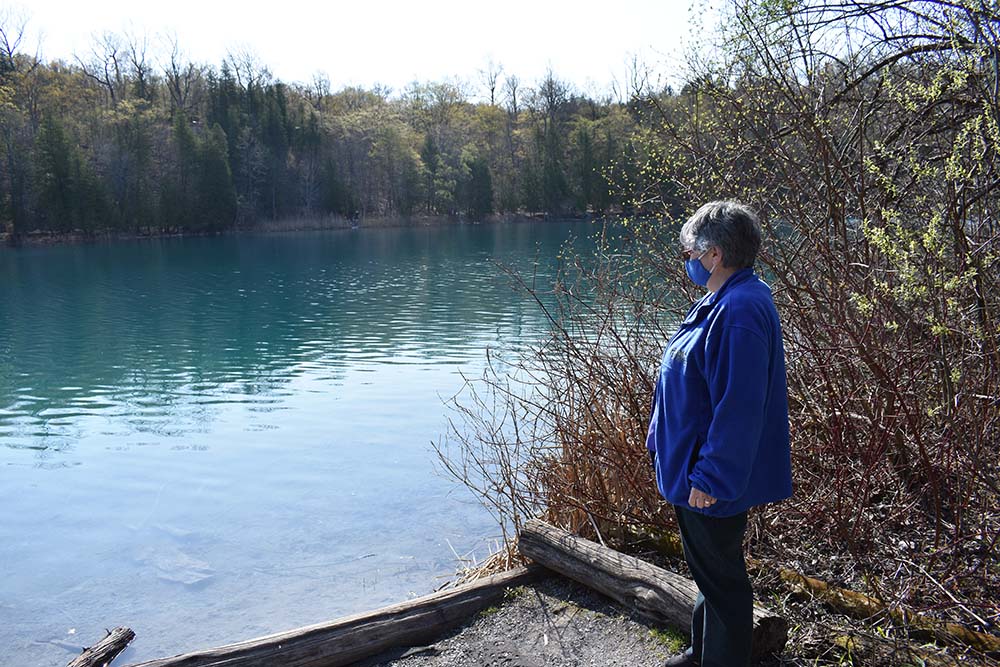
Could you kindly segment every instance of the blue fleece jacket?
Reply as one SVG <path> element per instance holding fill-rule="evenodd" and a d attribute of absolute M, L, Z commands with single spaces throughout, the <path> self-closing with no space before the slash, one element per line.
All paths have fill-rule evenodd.
<path fill-rule="evenodd" d="M 710 516 L 732 516 L 760 504 L 786 499 L 792 492 L 786 377 L 780 323 L 769 287 L 748 268 L 734 273 L 717 292 L 708 294 L 694 304 L 665 349 L 658 375 L 646 447 L 656 453 L 656 475 L 659 491 L 667 501 Z M 716 503 L 704 510 L 688 506 L 688 497 L 693 486 L 717 499 Z"/>

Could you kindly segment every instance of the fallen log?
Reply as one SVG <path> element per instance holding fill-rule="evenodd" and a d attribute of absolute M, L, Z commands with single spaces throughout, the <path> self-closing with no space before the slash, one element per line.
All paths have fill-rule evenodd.
<path fill-rule="evenodd" d="M 891 608 L 879 600 L 848 589 L 839 588 L 828 583 L 787 569 L 782 569 L 780 573 L 781 579 L 795 591 L 816 597 L 837 611 L 862 620 L 885 612 L 896 621 L 913 629 L 921 631 L 942 643 L 965 645 L 987 654 L 1000 655 L 1000 637 L 972 630 L 956 623 L 936 619 L 896 608 Z"/>
<path fill-rule="evenodd" d="M 532 582 L 540 576 L 538 569 L 523 567 L 468 584 L 374 611 L 348 617 L 330 622 L 292 630 L 225 646 L 134 664 L 129 667 L 248 667 L 338 667 L 400 647 L 413 646 L 438 637 L 442 632 L 467 622 L 478 612 L 504 597 L 509 589 Z"/>
<path fill-rule="evenodd" d="M 99 642 L 88 648 L 84 649 L 82 653 L 70 662 L 67 667 L 103 667 L 111 662 L 116 656 L 122 652 L 135 637 L 135 633 L 127 627 L 118 627 L 106 632 L 107 636 Z"/>
<path fill-rule="evenodd" d="M 842 588 L 787 568 L 780 568 L 777 573 L 793 592 L 817 598 L 837 612 L 863 620 L 885 613 L 899 623 L 933 638 L 939 643 L 958 646 L 966 646 L 993 656 L 1000 656 L 1000 637 L 971 629 L 963 625 L 934 618 L 920 613 L 889 605 L 877 599 L 850 589 Z M 666 532 L 655 534 L 623 533 L 619 531 L 624 536 L 650 544 L 660 553 L 674 557 L 683 556 L 679 537 L 676 533 Z M 747 564 L 751 572 L 761 572 L 770 568 L 763 563 L 747 558 Z"/>
<path fill-rule="evenodd" d="M 960 659 L 938 650 L 932 650 L 916 646 L 906 641 L 894 641 L 858 634 L 835 636 L 832 642 L 846 651 L 846 658 L 856 665 L 920 665 L 924 667 L 996 667 L 996 662 L 989 659 L 975 656 L 964 656 Z"/>
<path fill-rule="evenodd" d="M 692 609 L 697 595 L 697 588 L 693 581 L 633 557 L 613 550 L 538 520 L 531 520 L 521 530 L 518 545 L 520 552 L 537 563 L 591 587 L 634 609 L 643 616 L 657 623 L 673 626 L 686 632 L 690 631 Z M 755 605 L 753 655 L 757 657 L 781 653 L 787 640 L 789 626 L 785 620 Z"/>

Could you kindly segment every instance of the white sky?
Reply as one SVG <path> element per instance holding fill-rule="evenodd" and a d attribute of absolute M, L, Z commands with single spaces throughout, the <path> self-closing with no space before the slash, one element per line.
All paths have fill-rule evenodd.
<path fill-rule="evenodd" d="M 288 82 L 309 82 L 318 71 L 327 76 L 334 91 L 348 84 L 369 87 L 377 83 L 398 90 L 413 81 L 447 81 L 456 77 L 476 83 L 490 59 L 528 86 L 538 82 L 550 65 L 556 76 L 585 92 L 609 92 L 613 79 L 625 80 L 626 63 L 635 55 L 664 75 L 673 77 L 679 67 L 681 48 L 698 34 L 690 26 L 692 0 L 625 0 L 597 1 L 505 0 L 487 3 L 470 0 L 364 0 L 312 2 L 301 0 L 242 1 L 188 0 L 33 0 L 22 5 L 0 0 L 0 6 L 23 13 L 28 19 L 27 51 L 38 45 L 45 61 L 88 54 L 98 35 L 106 31 L 149 35 L 153 53 L 165 53 L 164 35 L 175 34 L 186 59 L 218 66 L 229 50 L 251 49 L 276 77 Z"/>

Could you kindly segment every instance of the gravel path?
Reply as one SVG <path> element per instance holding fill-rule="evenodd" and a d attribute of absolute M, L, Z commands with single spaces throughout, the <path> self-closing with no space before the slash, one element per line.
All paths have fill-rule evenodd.
<path fill-rule="evenodd" d="M 658 667 L 673 652 L 665 635 L 653 632 L 653 627 L 593 590 L 561 577 L 553 576 L 537 584 L 516 589 L 502 605 L 482 612 L 463 627 L 428 646 L 415 648 L 366 663 L 367 667 Z"/>

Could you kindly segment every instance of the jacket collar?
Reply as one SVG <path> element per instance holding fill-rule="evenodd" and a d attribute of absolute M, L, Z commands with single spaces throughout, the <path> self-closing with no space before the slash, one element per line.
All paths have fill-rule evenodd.
<path fill-rule="evenodd" d="M 716 293 L 709 292 L 700 299 L 693 303 L 682 323 L 686 325 L 694 324 L 702 319 L 711 309 L 721 296 L 733 286 L 741 284 L 756 278 L 752 268 L 744 268 L 732 274 L 720 288 Z"/>
<path fill-rule="evenodd" d="M 704 303 L 709 304 L 717 302 L 725 292 L 735 285 L 741 284 L 755 278 L 754 272 L 752 268 L 748 267 L 739 270 L 732 274 L 720 288 L 717 292 L 709 294 Z"/>

